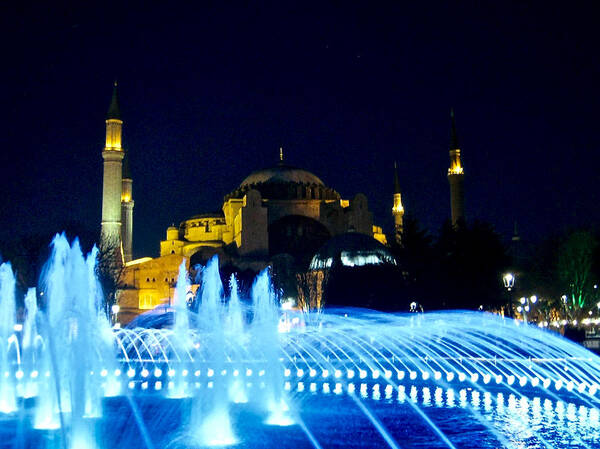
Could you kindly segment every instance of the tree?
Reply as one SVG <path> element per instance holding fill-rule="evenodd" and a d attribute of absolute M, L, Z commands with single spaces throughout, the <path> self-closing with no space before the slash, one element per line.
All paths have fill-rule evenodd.
<path fill-rule="evenodd" d="M 121 245 L 119 241 L 104 242 L 100 247 L 97 258 L 96 273 L 103 291 L 103 307 L 107 317 L 110 317 L 112 306 L 118 303 L 118 290 L 123 288 L 123 283 L 125 271 L 125 266 L 123 262 Z"/>
<path fill-rule="evenodd" d="M 598 244 L 594 236 L 589 231 L 575 231 L 569 235 L 560 247 L 557 266 L 559 278 L 564 291 L 568 292 L 567 297 L 568 312 L 575 318 L 579 318 L 582 312 L 590 302 L 593 291 L 593 274 L 592 270 L 595 254 Z"/>
<path fill-rule="evenodd" d="M 326 287 L 329 273 L 322 270 L 317 270 L 304 273 L 299 273 L 296 275 L 297 279 L 297 294 L 298 292 L 297 307 L 306 312 L 320 312 L 322 309 L 324 304 L 323 299 L 324 291 Z"/>
<path fill-rule="evenodd" d="M 400 245 L 393 240 L 390 247 L 399 264 L 402 275 L 398 277 L 398 289 L 408 302 L 415 301 L 424 305 L 428 308 L 429 304 L 430 290 L 434 261 L 433 257 L 432 244 L 433 240 L 426 230 L 422 229 L 415 218 L 405 218 Z"/>
<path fill-rule="evenodd" d="M 432 286 L 437 287 L 437 305 L 442 308 L 459 308 L 476 309 L 482 306 L 486 308 L 498 308 L 505 303 L 503 287 L 501 281 L 501 275 L 508 265 L 509 259 L 505 248 L 498 235 L 489 224 L 477 221 L 468 226 L 459 222 L 457 226 L 452 226 L 448 221 L 443 227 L 437 242 L 434 247 L 436 263 L 434 269 Z"/>

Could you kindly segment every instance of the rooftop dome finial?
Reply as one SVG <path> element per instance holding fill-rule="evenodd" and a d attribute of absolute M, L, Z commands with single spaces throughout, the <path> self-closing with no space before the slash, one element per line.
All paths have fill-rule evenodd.
<path fill-rule="evenodd" d="M 279 152 L 279 156 L 280 162 L 283 162 L 283 147 L 280 147 Z"/>

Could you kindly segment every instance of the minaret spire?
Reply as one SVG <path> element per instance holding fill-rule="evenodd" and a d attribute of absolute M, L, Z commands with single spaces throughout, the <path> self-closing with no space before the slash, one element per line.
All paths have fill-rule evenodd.
<path fill-rule="evenodd" d="M 279 154 L 280 162 L 283 163 L 283 147 L 280 147 L 279 152 Z"/>
<path fill-rule="evenodd" d="M 392 213 L 394 217 L 395 231 L 394 237 L 396 243 L 400 245 L 402 237 L 403 229 L 403 220 L 404 210 L 401 199 L 401 194 L 399 181 L 398 174 L 397 164 L 398 163 L 394 162 L 394 185 L 393 204 Z"/>
<path fill-rule="evenodd" d="M 106 136 L 105 145 L 102 155 L 104 161 L 102 202 L 101 247 L 121 256 L 121 230 L 122 218 L 121 208 L 122 186 L 122 163 L 124 156 L 121 139 L 122 135 L 122 123 L 118 103 L 117 86 L 115 81 L 111 102 L 106 119 Z"/>
<path fill-rule="evenodd" d="M 121 116 L 120 111 L 118 97 L 118 85 L 115 79 L 113 86 L 113 92 L 111 101 L 107 115 L 107 119 L 114 119 L 121 120 Z"/>
<path fill-rule="evenodd" d="M 455 227 L 459 221 L 464 220 L 464 190 L 463 186 L 464 176 L 464 172 L 461 161 L 461 151 L 459 147 L 459 143 L 456 128 L 454 111 L 452 108 L 450 112 L 451 124 L 450 149 L 449 153 L 450 157 L 450 166 L 448 170 L 448 178 L 450 186 L 451 210 L 452 223 Z"/>
<path fill-rule="evenodd" d="M 451 132 L 450 149 L 458 149 L 459 147 L 459 142 L 456 127 L 455 117 L 453 108 L 452 107 L 450 111 L 451 123 Z"/>

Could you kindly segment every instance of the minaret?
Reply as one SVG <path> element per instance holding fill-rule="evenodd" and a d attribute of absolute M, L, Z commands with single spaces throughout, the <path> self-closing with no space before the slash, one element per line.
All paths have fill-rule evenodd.
<path fill-rule="evenodd" d="M 394 238 L 395 236 L 395 241 L 399 246 L 401 243 L 403 228 L 403 220 L 404 210 L 401 199 L 401 193 L 399 183 L 397 167 L 397 163 L 394 161 L 394 184 L 393 205 L 392 212 L 394 217 L 395 231 Z"/>
<path fill-rule="evenodd" d="M 128 152 L 124 152 L 125 156 L 123 161 L 122 180 L 121 207 L 121 224 L 122 222 L 121 233 L 124 262 L 128 262 L 132 260 L 132 242 L 133 220 L 133 211 L 134 203 L 132 193 L 132 179 L 129 167 L 129 156 Z"/>
<path fill-rule="evenodd" d="M 121 142 L 123 120 L 122 122 L 118 103 L 117 84 L 115 81 L 111 101 L 106 120 L 106 141 L 102 156 L 104 161 L 101 236 L 101 246 L 108 249 L 121 246 L 121 207 L 122 185 L 122 164 L 124 153 Z"/>
<path fill-rule="evenodd" d="M 450 186 L 451 212 L 452 223 L 455 227 L 459 221 L 464 219 L 464 190 L 463 185 L 464 177 L 464 173 L 460 157 L 460 152 L 453 109 L 451 111 L 451 138 L 449 156 L 450 154 L 450 166 L 448 170 L 448 178 Z"/>

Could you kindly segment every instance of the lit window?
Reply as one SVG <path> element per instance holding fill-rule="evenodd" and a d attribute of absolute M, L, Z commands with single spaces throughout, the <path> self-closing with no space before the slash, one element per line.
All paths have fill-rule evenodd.
<path fill-rule="evenodd" d="M 139 300 L 139 309 L 145 310 L 149 310 L 154 308 L 161 303 L 159 299 L 150 293 L 145 293 L 140 295 Z"/>

